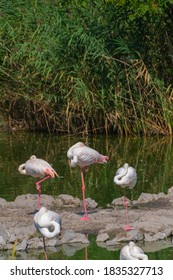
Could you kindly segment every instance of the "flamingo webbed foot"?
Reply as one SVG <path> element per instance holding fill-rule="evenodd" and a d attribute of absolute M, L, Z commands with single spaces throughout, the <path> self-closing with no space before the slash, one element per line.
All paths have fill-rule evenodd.
<path fill-rule="evenodd" d="M 123 228 L 125 231 L 133 230 L 134 229 L 133 226 L 127 225 Z"/>
<path fill-rule="evenodd" d="M 85 217 L 80 218 L 80 220 L 84 221 L 88 221 L 89 219 L 89 217 L 87 216 Z"/>

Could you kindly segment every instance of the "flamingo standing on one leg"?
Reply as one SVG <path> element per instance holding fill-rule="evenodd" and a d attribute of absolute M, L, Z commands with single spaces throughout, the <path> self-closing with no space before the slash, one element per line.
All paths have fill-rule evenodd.
<path fill-rule="evenodd" d="M 88 170 L 88 166 L 94 163 L 101 163 L 99 164 L 107 163 L 107 162 L 109 159 L 109 157 L 101 154 L 95 150 L 91 148 L 86 146 L 84 143 L 80 142 L 79 142 L 75 144 L 68 150 L 67 155 L 68 159 L 69 157 L 71 167 L 75 167 L 77 164 L 80 168 L 81 172 L 82 188 L 83 202 L 84 207 L 85 217 L 81 218 L 81 220 L 88 220 L 88 214 L 86 205 L 85 194 L 85 188 L 84 177 L 83 172 Z"/>
<path fill-rule="evenodd" d="M 42 159 L 37 158 L 35 155 L 32 155 L 28 161 L 26 161 L 26 163 L 20 165 L 18 169 L 19 172 L 24 175 L 29 175 L 36 178 L 37 177 L 41 178 L 42 179 L 37 182 L 36 181 L 36 186 L 38 193 L 38 209 L 40 209 L 40 202 L 41 188 L 40 183 L 49 178 L 52 178 L 58 175 L 54 169 L 53 169 L 49 163 Z"/>
<path fill-rule="evenodd" d="M 127 245 L 126 245 L 121 249 L 120 254 L 120 260 L 148 260 L 148 257 L 140 247 L 136 246 L 136 244 L 132 241 Z"/>
<path fill-rule="evenodd" d="M 34 222 L 35 226 L 39 232 L 43 235 L 43 242 L 45 254 L 45 258 L 48 259 L 46 250 L 45 237 L 52 238 L 58 235 L 59 235 L 60 232 L 62 228 L 61 223 L 61 218 L 59 214 L 53 211 L 51 211 L 44 207 L 40 207 L 42 208 L 35 214 L 34 218 Z M 50 228 L 53 227 L 52 231 L 50 231 Z"/>
<path fill-rule="evenodd" d="M 124 206 L 126 210 L 126 225 L 124 228 L 124 230 L 130 230 L 134 228 L 128 224 L 128 204 L 125 193 L 125 188 L 127 188 L 127 187 L 131 189 L 134 187 L 137 181 L 137 174 L 135 169 L 127 164 L 126 162 L 123 167 L 119 168 L 116 173 L 114 178 L 114 182 L 119 186 L 123 188 L 124 188 Z"/>

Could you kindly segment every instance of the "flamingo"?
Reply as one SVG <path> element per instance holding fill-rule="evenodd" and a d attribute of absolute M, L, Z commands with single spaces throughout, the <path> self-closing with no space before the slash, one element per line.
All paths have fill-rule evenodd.
<path fill-rule="evenodd" d="M 99 164 L 107 163 L 107 162 L 109 159 L 109 157 L 101 154 L 97 151 L 87 146 L 83 143 L 81 142 L 79 142 L 70 147 L 67 153 L 67 156 L 70 161 L 70 166 L 72 167 L 79 166 L 80 168 L 81 177 L 82 185 L 82 189 L 83 203 L 85 216 L 80 219 L 83 220 L 88 220 L 88 214 L 86 205 L 85 192 L 85 187 L 84 176 L 83 172 L 86 171 L 88 171 L 88 166 L 94 163 L 101 163 Z"/>
<path fill-rule="evenodd" d="M 120 260 L 148 260 L 148 257 L 140 247 L 136 246 L 136 244 L 132 241 L 128 243 L 130 244 L 128 245 L 126 245 L 121 249 L 120 254 Z"/>
<path fill-rule="evenodd" d="M 41 207 L 39 211 L 34 215 L 34 222 L 35 226 L 40 233 L 45 237 L 52 238 L 58 235 L 59 235 L 60 232 L 62 227 L 61 226 L 61 218 L 59 214 L 53 211 L 51 211 L 44 207 Z M 51 231 L 50 232 L 50 227 L 53 227 L 53 230 Z"/>
<path fill-rule="evenodd" d="M 51 211 L 44 207 L 41 207 L 39 211 L 34 215 L 34 224 L 37 230 L 41 233 L 43 237 L 43 242 L 45 255 L 46 261 L 48 258 L 46 249 L 45 238 L 45 237 L 52 238 L 59 235 L 60 232 L 62 228 L 61 223 L 61 218 L 59 214 L 53 211 Z M 53 230 L 51 232 L 50 228 L 52 228 L 53 226 Z"/>
<path fill-rule="evenodd" d="M 136 170 L 127 163 L 126 162 L 123 166 L 118 169 L 114 177 L 114 181 L 116 184 L 124 189 L 124 206 L 126 210 L 126 225 L 124 228 L 124 230 L 131 230 L 134 228 L 131 226 L 127 224 L 129 223 L 128 216 L 128 204 L 127 199 L 125 193 L 125 188 L 129 188 L 132 189 L 135 185 L 137 181 L 137 175 Z"/>
<path fill-rule="evenodd" d="M 26 161 L 26 163 L 20 165 L 18 169 L 19 172 L 24 175 L 29 175 L 36 178 L 37 177 L 41 178 L 42 179 L 37 182 L 36 181 L 36 186 L 38 193 L 38 211 L 40 208 L 40 202 L 41 188 L 40 183 L 50 178 L 53 178 L 58 175 L 54 169 L 53 169 L 49 163 L 42 159 L 37 158 L 35 155 L 32 155 L 29 160 Z"/>

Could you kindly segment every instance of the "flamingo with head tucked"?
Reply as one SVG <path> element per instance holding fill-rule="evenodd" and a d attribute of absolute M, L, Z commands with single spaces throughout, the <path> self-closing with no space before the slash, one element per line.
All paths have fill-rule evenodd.
<path fill-rule="evenodd" d="M 37 230 L 42 234 L 43 238 L 43 243 L 45 255 L 46 261 L 48 258 L 47 252 L 46 250 L 45 237 L 50 238 L 52 238 L 58 236 L 60 233 L 62 228 L 61 224 L 63 223 L 59 214 L 53 211 L 51 211 L 44 207 L 41 207 L 39 211 L 34 215 L 34 224 Z"/>
<path fill-rule="evenodd" d="M 78 166 L 80 167 L 82 186 L 83 203 L 85 215 L 81 220 L 88 220 L 88 214 L 86 205 L 85 194 L 85 187 L 84 176 L 83 172 L 86 171 L 88 171 L 88 166 L 94 163 L 98 163 L 102 164 L 107 163 L 107 162 L 109 159 L 109 157 L 101 154 L 97 151 L 87 146 L 83 143 L 82 142 L 78 142 L 71 147 L 70 148 L 67 153 L 67 156 L 70 161 L 71 168 L 72 167 Z"/>
<path fill-rule="evenodd" d="M 137 175 L 136 170 L 127 163 L 126 162 L 123 166 L 118 169 L 114 177 L 114 181 L 116 184 L 124 189 L 124 206 L 126 210 L 126 226 L 123 228 L 126 230 L 130 230 L 134 228 L 128 224 L 129 220 L 128 219 L 128 204 L 125 193 L 125 188 L 129 188 L 132 189 L 135 185 L 137 181 Z"/>
<path fill-rule="evenodd" d="M 121 249 L 120 254 L 120 260 L 148 260 L 148 257 L 140 247 L 136 246 L 136 244 L 132 241 L 127 245 L 126 245 Z"/>
<path fill-rule="evenodd" d="M 26 163 L 20 165 L 18 169 L 19 172 L 24 175 L 29 175 L 36 178 L 37 177 L 41 178 L 42 179 L 37 182 L 36 181 L 36 186 L 38 193 L 38 209 L 40 209 L 40 202 L 41 188 L 40 183 L 50 178 L 53 178 L 58 175 L 56 172 L 49 163 L 42 159 L 37 158 L 35 155 L 32 155 L 29 160 L 26 161 Z"/>
<path fill-rule="evenodd" d="M 60 232 L 62 227 L 61 224 L 61 218 L 59 214 L 53 211 L 51 211 L 44 207 L 41 207 L 39 211 L 34 215 L 34 222 L 35 226 L 40 233 L 45 237 L 52 238 L 58 235 L 59 235 Z M 51 229 L 52 226 L 53 228 L 53 230 L 49 230 Z"/>

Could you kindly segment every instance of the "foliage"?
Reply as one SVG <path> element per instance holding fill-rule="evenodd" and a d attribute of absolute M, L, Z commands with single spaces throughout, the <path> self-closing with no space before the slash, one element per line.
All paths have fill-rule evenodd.
<path fill-rule="evenodd" d="M 30 130 L 42 130 L 51 133 L 85 134 L 92 133 L 115 133 L 128 135 L 153 134 L 172 134 L 172 88 L 173 78 L 171 74 L 173 70 L 172 56 L 173 52 L 172 26 L 173 16 L 173 6 L 170 1 L 127 1 L 123 0 L 115 1 L 90 1 L 84 0 L 80 2 L 70 0 L 66 1 L 50 0 L 41 1 L 25 0 L 14 1 L 1 1 L 0 42 L 1 46 L 0 57 L 1 66 L 0 71 L 1 85 L 0 102 L 2 114 L 7 117 L 10 127 L 16 126 Z"/>

